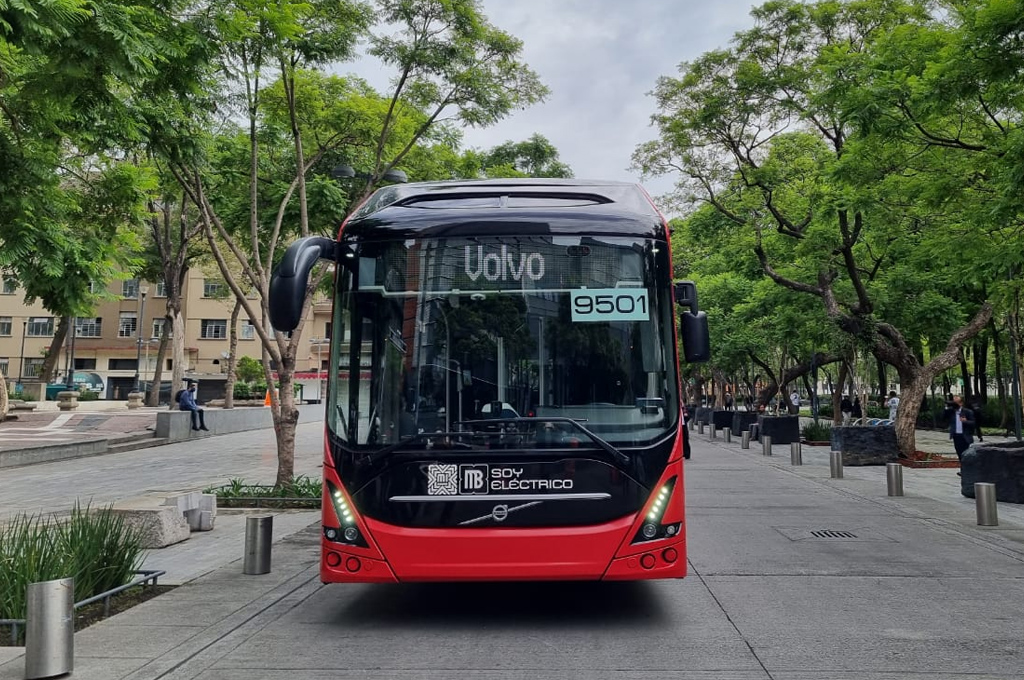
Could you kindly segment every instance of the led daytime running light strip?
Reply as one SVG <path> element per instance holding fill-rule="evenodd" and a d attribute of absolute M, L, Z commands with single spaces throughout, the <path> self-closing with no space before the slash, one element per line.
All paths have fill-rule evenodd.
<path fill-rule="evenodd" d="M 328 488 L 332 501 L 340 522 L 345 525 L 354 525 L 355 521 L 352 513 L 340 489 L 336 487 L 332 484 L 328 483 Z"/>
<path fill-rule="evenodd" d="M 667 506 L 667 502 L 671 492 L 674 478 L 660 488 L 657 498 L 656 498 L 648 515 L 649 521 L 659 521 Z"/>

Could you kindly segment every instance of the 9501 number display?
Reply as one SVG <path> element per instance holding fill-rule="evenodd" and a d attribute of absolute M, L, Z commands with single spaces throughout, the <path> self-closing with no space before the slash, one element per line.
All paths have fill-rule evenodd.
<path fill-rule="evenodd" d="M 650 309 L 648 291 L 642 288 L 617 288 L 613 289 L 585 289 L 571 291 L 571 318 L 573 322 L 645 321 L 650 319 Z"/>

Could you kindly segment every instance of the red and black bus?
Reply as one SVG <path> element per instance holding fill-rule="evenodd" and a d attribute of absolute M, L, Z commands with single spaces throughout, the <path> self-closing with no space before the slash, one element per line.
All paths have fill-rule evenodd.
<path fill-rule="evenodd" d="M 335 263 L 334 298 L 326 417 L 321 575 L 323 582 L 363 582 L 570 579 L 589 580 L 682 577 L 686 572 L 683 466 L 684 436 L 675 326 L 675 305 L 683 305 L 679 327 L 686 362 L 708 360 L 708 327 L 691 282 L 673 284 L 667 225 L 644 190 L 635 184 L 565 180 L 485 180 L 392 185 L 378 190 L 347 219 L 336 239 L 306 237 L 291 245 L 272 279 L 270 314 L 276 331 L 296 328 L 311 269 L 319 258 Z"/>

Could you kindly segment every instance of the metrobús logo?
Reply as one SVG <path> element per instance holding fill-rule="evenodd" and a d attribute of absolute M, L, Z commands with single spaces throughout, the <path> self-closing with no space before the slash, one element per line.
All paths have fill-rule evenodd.
<path fill-rule="evenodd" d="M 490 493 L 543 492 L 572 490 L 574 483 L 572 479 L 553 479 L 528 476 L 525 468 L 513 466 L 494 466 L 486 464 L 429 464 L 426 469 L 427 479 L 427 494 L 440 496 L 485 495 Z"/>

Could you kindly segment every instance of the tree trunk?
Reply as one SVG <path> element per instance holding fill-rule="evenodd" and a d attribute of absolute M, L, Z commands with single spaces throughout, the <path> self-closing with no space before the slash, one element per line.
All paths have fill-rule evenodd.
<path fill-rule="evenodd" d="M 229 409 L 234 408 L 233 392 L 236 381 L 237 349 L 238 342 L 237 323 L 241 307 L 241 301 L 236 299 L 231 316 L 229 328 L 230 330 L 229 351 L 227 371 L 227 376 L 225 386 L 226 391 L 224 408 Z"/>
<path fill-rule="evenodd" d="M 1008 429 L 1008 423 L 1011 412 L 1008 407 L 1007 398 L 1007 391 L 1002 364 L 1001 351 L 1002 350 L 999 339 L 999 334 L 992 323 L 992 329 L 993 351 L 995 359 L 995 368 L 997 388 L 997 396 L 1000 407 L 1000 421 L 998 427 L 1000 431 L 1004 431 Z"/>
<path fill-rule="evenodd" d="M 38 378 L 45 384 L 53 383 L 61 348 L 65 341 L 70 321 L 70 317 L 60 317 L 57 327 L 48 349 L 41 369 Z M 70 365 L 70 369 L 73 375 L 74 367 Z"/>
<path fill-rule="evenodd" d="M 963 394 L 964 404 L 969 406 L 973 401 L 973 395 L 969 369 L 965 353 L 962 353 L 959 361 L 961 372 L 961 378 L 963 385 Z"/>
<path fill-rule="evenodd" d="M 841 361 L 840 363 L 837 382 L 840 388 L 839 392 L 833 391 L 832 396 L 832 416 L 834 425 L 841 425 L 843 416 L 841 410 L 841 401 L 844 393 L 842 389 L 848 377 L 848 365 L 846 361 Z"/>
<path fill-rule="evenodd" d="M 171 341 L 173 349 L 172 354 L 172 371 L 170 409 L 174 410 L 178 407 L 174 397 L 183 386 L 185 359 L 185 336 L 184 325 L 180 305 L 180 297 L 169 298 L 167 304 L 168 314 L 172 320 Z"/>
<path fill-rule="evenodd" d="M 895 423 L 896 435 L 901 457 L 909 457 L 916 449 L 916 423 L 922 401 L 926 394 L 932 378 L 925 369 L 916 368 L 908 371 L 900 371 L 901 394 L 900 403 L 897 411 Z"/>
<path fill-rule="evenodd" d="M 888 387 L 887 372 L 885 363 L 881 359 L 876 359 L 878 376 L 878 393 L 880 397 L 880 403 L 884 403 L 889 390 Z"/>
<path fill-rule="evenodd" d="M 156 358 L 156 363 L 152 380 L 147 397 L 146 402 L 147 406 L 154 407 L 159 406 L 160 385 L 162 381 L 163 366 L 169 340 L 168 331 L 172 323 L 171 319 L 165 317 Z M 171 391 L 170 401 L 173 401 L 174 391 Z"/>
<path fill-rule="evenodd" d="M 9 408 L 8 385 L 6 376 L 0 373 L 0 423 L 4 422 L 8 412 Z"/>
<path fill-rule="evenodd" d="M 975 393 L 979 401 L 979 405 L 987 402 L 988 398 L 988 390 L 987 386 L 988 380 L 987 368 L 988 350 L 989 341 L 987 337 L 981 337 L 975 344 L 974 358 L 975 360 L 975 376 L 976 384 Z"/>
<path fill-rule="evenodd" d="M 278 470 L 275 486 L 280 487 L 294 483 L 294 459 L 296 430 L 299 413 L 295 401 L 293 373 L 294 375 L 294 364 L 283 370 L 279 370 L 278 374 L 280 383 L 279 398 L 279 408 L 274 410 L 273 416 L 278 447 Z"/>

